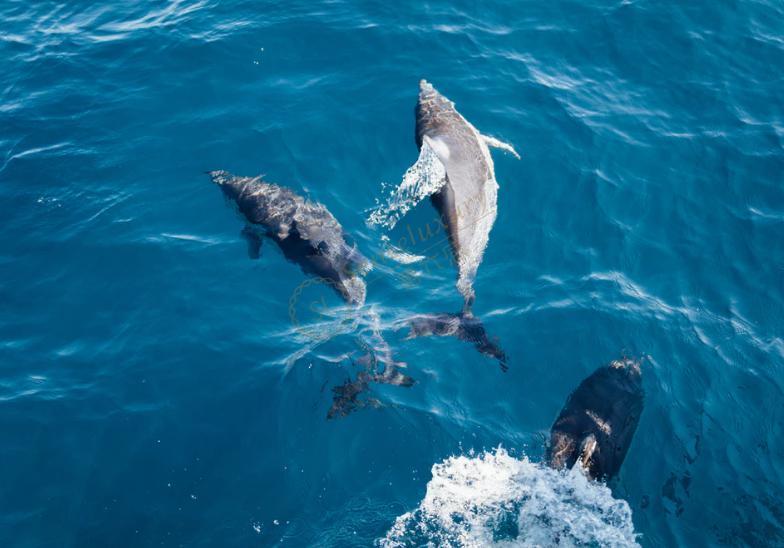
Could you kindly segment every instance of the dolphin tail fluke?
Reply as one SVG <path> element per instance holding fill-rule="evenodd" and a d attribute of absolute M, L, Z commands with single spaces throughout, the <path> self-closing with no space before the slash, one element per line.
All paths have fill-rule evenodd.
<path fill-rule="evenodd" d="M 488 147 L 501 149 L 508 152 L 512 154 L 519 160 L 520 156 L 511 144 L 504 142 L 492 137 L 484 135 L 481 135 L 482 139 L 484 140 Z"/>
<path fill-rule="evenodd" d="M 472 343 L 480 353 L 496 359 L 504 372 L 508 370 L 506 354 L 497 343 L 489 337 L 481 321 L 470 313 L 466 311 L 458 314 L 444 314 L 422 315 L 416 316 L 409 321 L 410 330 L 408 338 L 413 338 L 423 336 L 454 336 L 461 340 Z"/>

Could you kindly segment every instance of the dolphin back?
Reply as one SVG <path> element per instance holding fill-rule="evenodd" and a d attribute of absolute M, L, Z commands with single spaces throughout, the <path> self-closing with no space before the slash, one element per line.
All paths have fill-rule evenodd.
<path fill-rule="evenodd" d="M 570 396 L 551 429 L 551 438 L 547 456 L 548 464 L 554 468 L 572 468 L 578 461 L 591 478 L 608 480 L 617 475 L 628 451 L 642 412 L 644 396 L 639 362 L 628 359 L 613 361 L 608 366 L 600 368 L 582 382 Z"/>
<path fill-rule="evenodd" d="M 497 186 L 492 159 L 487 146 L 481 135 L 455 108 L 454 104 L 440 93 L 430 84 L 423 80 L 420 84 L 420 91 L 416 111 L 416 140 L 420 149 L 427 143 L 435 152 L 444 167 L 447 182 L 432 196 L 432 203 L 439 213 L 446 228 L 459 271 L 457 285 L 466 302 L 466 309 L 470 308 L 474 298 L 473 282 L 482 259 L 497 212 Z"/>
<path fill-rule="evenodd" d="M 228 199 L 235 203 L 239 212 L 247 222 L 259 228 L 279 245 L 285 256 L 291 261 L 299 264 L 305 272 L 320 277 L 329 282 L 346 301 L 353 304 L 364 304 L 366 285 L 362 277 L 370 268 L 370 263 L 356 248 L 348 243 L 342 227 L 324 205 L 306 199 L 285 187 L 263 181 L 260 177 L 239 177 L 224 171 L 209 172 L 214 183 L 220 187 Z"/>

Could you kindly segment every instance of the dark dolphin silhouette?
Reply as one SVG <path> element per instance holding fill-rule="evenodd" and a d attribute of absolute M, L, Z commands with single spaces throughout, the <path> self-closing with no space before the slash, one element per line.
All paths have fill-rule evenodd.
<path fill-rule="evenodd" d="M 642 412 L 644 396 L 639 362 L 629 359 L 612 361 L 608 366 L 600 368 L 583 381 L 570 396 L 552 427 L 550 443 L 547 453 L 547 461 L 550 466 L 557 469 L 573 467 L 578 461 L 588 476 L 594 479 L 608 480 L 617 475 L 630 446 Z"/>

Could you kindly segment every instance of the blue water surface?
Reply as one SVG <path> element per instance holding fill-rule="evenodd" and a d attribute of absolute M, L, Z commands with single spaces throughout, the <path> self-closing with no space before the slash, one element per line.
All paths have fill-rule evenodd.
<path fill-rule="evenodd" d="M 502 445 L 540 461 L 549 428 L 571 390 L 597 367 L 623 355 L 644 357 L 645 411 L 613 493 L 629 503 L 642 546 L 784 545 L 784 337 L 784 8 L 778 0 L 697 1 L 620 0 L 367 2 L 342 0 L 269 2 L 196 0 L 107 2 L 4 0 L 0 5 L 0 216 L 0 544 L 4 546 L 367 546 L 384 536 L 396 518 L 422 501 L 433 465 L 448 457 Z M 366 224 L 368 212 L 416 159 L 413 110 L 421 77 L 433 82 L 479 130 L 515 145 L 523 159 L 494 152 L 499 190 L 498 216 L 475 285 L 476 313 L 509 356 L 509 372 L 454 337 L 407 340 L 397 321 L 409 314 L 460 310 L 454 267 L 446 262 L 405 264 L 384 259 L 383 234 L 412 254 L 431 254 L 435 242 L 416 239 L 435 211 L 424 201 L 390 234 Z M 203 172 L 213 169 L 267 177 L 325 204 L 376 266 L 368 281 L 368 305 L 380 315 L 384 338 L 418 383 L 412 388 L 374 386 L 379 406 L 327 421 L 332 388 L 360 371 L 347 357 L 362 352 L 355 332 L 316 342 L 301 326 L 342 303 L 329 291 L 291 300 L 307 277 L 268 242 L 259 261 L 249 259 L 239 233 L 242 224 Z"/>

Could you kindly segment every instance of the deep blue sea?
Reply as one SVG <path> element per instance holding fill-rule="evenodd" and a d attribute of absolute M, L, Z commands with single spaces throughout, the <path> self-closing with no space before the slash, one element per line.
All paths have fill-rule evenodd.
<path fill-rule="evenodd" d="M 397 1 L 2 1 L 0 7 L 0 436 L 0 546 L 338 546 L 582 542 L 604 545 L 622 530 L 643 546 L 784 546 L 784 66 L 784 5 L 778 0 Z M 453 337 L 407 339 L 401 320 L 422 312 L 457 312 L 462 303 L 449 262 L 401 260 L 433 253 L 435 240 L 411 238 L 436 215 L 426 199 L 390 232 L 366 220 L 417 157 L 413 116 L 420 78 L 428 78 L 478 130 L 514 145 L 522 159 L 494 150 L 499 212 L 476 281 L 475 312 L 508 355 L 509 371 Z M 376 405 L 328 421 L 333 388 L 357 374 L 368 325 L 347 322 L 338 296 L 307 283 L 309 278 L 268 242 L 259 260 L 250 259 L 240 232 L 243 224 L 204 172 L 216 169 L 265 177 L 326 205 L 376 267 L 368 276 L 367 304 L 380 334 L 417 383 L 412 388 L 372 385 Z M 624 355 L 642 358 L 645 407 L 630 452 L 611 491 L 541 466 L 550 427 L 570 392 L 596 368 Z"/>

